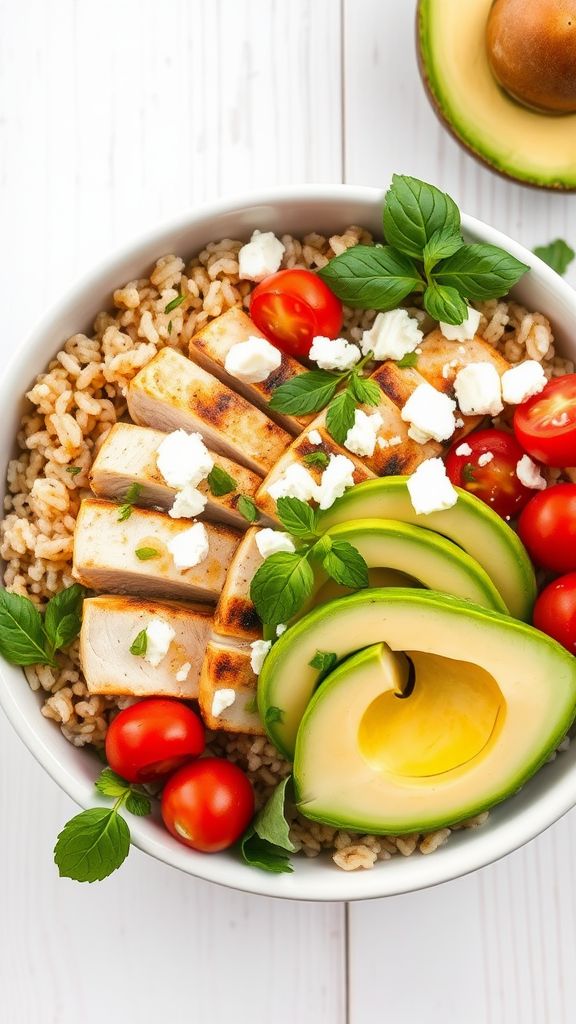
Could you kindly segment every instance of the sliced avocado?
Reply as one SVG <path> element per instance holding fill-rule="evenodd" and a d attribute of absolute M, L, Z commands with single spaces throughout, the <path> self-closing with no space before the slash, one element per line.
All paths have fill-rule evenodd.
<path fill-rule="evenodd" d="M 440 534 L 457 544 L 483 567 L 502 597 L 510 613 L 520 619 L 529 620 L 537 591 L 533 567 L 520 539 L 509 526 L 483 502 L 470 493 L 458 488 L 458 501 L 451 509 L 418 516 L 413 508 L 406 484 L 408 477 L 387 477 L 364 482 L 350 489 L 328 510 L 320 514 L 320 529 L 325 532 L 337 524 L 361 518 L 385 518 L 420 526 Z"/>
<path fill-rule="evenodd" d="M 418 34 L 421 71 L 434 108 L 461 143 L 480 159 L 502 173 L 517 180 L 555 189 L 576 189 L 576 114 L 553 116 L 520 105 L 499 86 L 489 66 L 485 41 L 486 25 L 493 0 L 420 0 L 418 12 Z"/>

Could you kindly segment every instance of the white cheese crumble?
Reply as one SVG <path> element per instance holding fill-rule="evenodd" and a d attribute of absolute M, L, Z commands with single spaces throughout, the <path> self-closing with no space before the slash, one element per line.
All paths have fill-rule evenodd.
<path fill-rule="evenodd" d="M 431 439 L 438 441 L 446 440 L 451 437 L 455 429 L 454 411 L 456 407 L 456 403 L 446 395 L 440 392 L 427 382 L 422 382 L 412 393 L 405 404 L 401 412 L 402 419 L 410 424 L 408 432 L 409 436 L 419 443 L 424 443 Z"/>
<path fill-rule="evenodd" d="M 359 361 L 361 354 L 357 346 L 350 343 L 343 338 L 331 339 L 321 336 L 317 336 L 313 340 L 309 353 L 309 359 L 317 363 L 319 369 L 344 371 L 350 369 Z"/>
<path fill-rule="evenodd" d="M 259 675 L 266 657 L 271 648 L 272 642 L 271 640 L 257 640 L 250 643 L 251 651 L 251 656 L 250 661 L 253 672 L 257 675 Z"/>
<path fill-rule="evenodd" d="M 542 475 L 539 468 L 528 455 L 524 455 L 518 462 L 516 468 L 516 474 L 521 483 L 528 489 L 543 490 L 548 486 L 546 480 Z"/>
<path fill-rule="evenodd" d="M 295 463 L 288 466 L 278 479 L 268 489 L 268 493 L 275 501 L 284 496 L 300 498 L 303 502 L 312 499 L 317 499 L 318 493 L 318 486 L 309 471 L 299 464 Z"/>
<path fill-rule="evenodd" d="M 457 417 L 455 421 L 455 425 L 457 429 L 458 429 L 462 428 L 465 424 L 463 419 L 459 417 Z"/>
<path fill-rule="evenodd" d="M 307 438 L 310 443 L 314 445 L 320 445 L 322 442 L 322 437 L 320 433 L 317 429 L 313 429 L 308 433 Z"/>
<path fill-rule="evenodd" d="M 175 675 L 176 681 L 181 682 L 185 682 L 189 675 L 192 666 L 190 662 L 184 662 L 177 671 Z"/>
<path fill-rule="evenodd" d="M 194 525 L 173 537 L 167 542 L 167 547 L 171 554 L 176 568 L 180 570 L 186 570 L 199 564 L 208 556 L 209 544 L 207 533 L 203 523 L 195 523 Z"/>
<path fill-rule="evenodd" d="M 280 623 L 276 628 L 276 636 L 279 637 L 286 631 L 288 627 L 287 624 Z"/>
<path fill-rule="evenodd" d="M 382 416 L 378 412 L 368 415 L 360 409 L 356 409 L 354 423 L 347 433 L 344 445 L 348 450 L 360 456 L 373 456 L 378 431 L 383 424 Z"/>
<path fill-rule="evenodd" d="M 208 500 L 208 497 L 189 484 L 177 492 L 172 506 L 169 512 L 170 517 L 175 518 L 192 518 L 201 514 L 204 510 Z"/>
<path fill-rule="evenodd" d="M 236 692 L 231 688 L 222 688 L 214 691 L 211 709 L 212 716 L 216 718 L 221 715 L 223 711 L 230 707 L 235 703 L 236 697 Z"/>
<path fill-rule="evenodd" d="M 526 360 L 504 372 L 502 376 L 502 393 L 504 402 L 516 405 L 541 392 L 547 383 L 547 379 L 541 364 L 535 360 Z"/>
<path fill-rule="evenodd" d="M 166 655 L 169 649 L 170 645 L 176 634 L 174 629 L 165 620 L 159 619 L 152 619 L 146 628 L 147 645 L 145 654 L 143 656 L 146 661 L 153 667 L 157 667 Z"/>
<path fill-rule="evenodd" d="M 354 463 L 345 456 L 332 454 L 327 467 L 323 472 L 318 490 L 318 499 L 320 510 L 330 509 L 336 499 L 342 496 L 347 488 L 354 485 L 353 475 L 354 471 Z"/>
<path fill-rule="evenodd" d="M 241 279 L 259 282 L 277 271 L 280 267 L 285 248 L 281 241 L 271 232 L 262 232 L 255 230 L 252 235 L 250 242 L 241 247 L 238 255 L 239 265 L 239 275 Z"/>
<path fill-rule="evenodd" d="M 493 459 L 495 455 L 491 452 L 487 452 L 480 455 L 477 460 L 478 466 L 482 468 L 489 464 Z"/>
<path fill-rule="evenodd" d="M 500 377 L 495 367 L 490 362 L 477 362 L 464 367 L 457 374 L 454 383 L 454 389 L 461 412 L 465 415 L 487 415 L 494 416 L 501 412 L 503 408 L 501 397 L 501 384 Z"/>
<path fill-rule="evenodd" d="M 467 317 L 462 324 L 457 325 L 453 325 L 442 322 L 439 323 L 439 327 L 443 336 L 448 340 L 461 342 L 473 339 L 478 329 L 481 317 L 481 313 L 469 306 L 467 308 Z"/>
<path fill-rule="evenodd" d="M 455 358 L 444 364 L 442 368 L 442 375 L 443 379 L 448 379 L 451 374 L 451 370 L 455 368 L 459 365 L 459 359 Z"/>
<path fill-rule="evenodd" d="M 232 345 L 226 354 L 224 366 L 227 373 L 242 382 L 250 384 L 262 382 L 268 378 L 272 372 L 280 367 L 282 360 L 281 352 L 265 338 L 250 337 L 246 340 Z"/>
<path fill-rule="evenodd" d="M 157 466 L 166 483 L 171 487 L 181 489 L 189 484 L 194 487 L 207 477 L 214 466 L 214 462 L 199 433 L 188 434 L 185 430 L 179 429 L 167 435 L 158 448 L 156 455 Z"/>
<path fill-rule="evenodd" d="M 415 513 L 424 515 L 451 508 L 457 501 L 457 494 L 446 474 L 446 470 L 442 459 L 438 458 L 424 460 L 408 480 L 407 485 Z"/>
<path fill-rule="evenodd" d="M 269 528 L 265 528 L 256 533 L 256 545 L 261 556 L 264 558 L 279 552 L 295 553 L 295 546 L 289 534 Z"/>
<path fill-rule="evenodd" d="M 472 454 L 472 450 L 470 446 L 467 442 L 464 442 L 457 447 L 454 453 L 458 456 L 468 456 Z"/>
<path fill-rule="evenodd" d="M 387 439 L 381 436 L 377 437 L 376 442 L 379 448 L 384 449 L 400 445 L 402 443 L 402 439 L 400 435 L 395 435 Z"/>
<path fill-rule="evenodd" d="M 361 346 L 364 356 L 371 350 L 376 360 L 400 359 L 408 353 L 414 351 L 422 340 L 424 334 L 419 328 L 417 319 L 410 316 L 406 309 L 401 308 L 377 314 L 371 329 L 363 331 Z"/>

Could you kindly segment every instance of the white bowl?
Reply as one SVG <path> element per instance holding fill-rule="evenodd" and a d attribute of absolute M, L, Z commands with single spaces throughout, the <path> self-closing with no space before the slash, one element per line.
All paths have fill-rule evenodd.
<path fill-rule="evenodd" d="M 300 236 L 310 231 L 335 234 L 353 222 L 380 233 L 383 192 L 369 188 L 319 185 L 288 188 L 209 205 L 125 248 L 86 277 L 66 299 L 48 313 L 34 333 L 22 344 L 5 372 L 0 385 L 0 407 L 4 411 L 0 461 L 2 480 L 23 409 L 22 397 L 34 378 L 70 334 L 89 329 L 95 314 L 110 304 L 111 291 L 126 281 L 146 274 L 156 258 L 170 251 L 188 257 L 210 241 L 224 237 L 245 238 L 256 228 Z M 483 829 L 455 833 L 446 846 L 429 856 L 397 857 L 370 870 L 344 874 L 328 859 L 294 858 L 294 874 L 273 875 L 245 866 L 232 854 L 201 855 L 176 842 L 164 829 L 158 819 L 129 818 L 133 841 L 139 848 L 173 866 L 198 877 L 250 892 L 293 899 L 316 900 L 354 900 L 386 896 L 421 889 L 462 875 L 496 860 L 537 836 L 576 803 L 576 745 L 540 771 L 521 792 L 495 809 Z M 60 786 L 83 808 L 99 803 L 92 784 L 99 770 L 96 760 L 67 742 L 56 725 L 40 715 L 40 697 L 29 689 L 21 670 L 0 662 L 0 701 L 12 724 L 29 749 Z M 467 239 L 500 245 L 532 267 L 513 292 L 521 302 L 549 316 L 563 353 L 575 355 L 576 293 L 540 260 L 516 242 L 483 223 L 465 215 L 463 225 Z"/>

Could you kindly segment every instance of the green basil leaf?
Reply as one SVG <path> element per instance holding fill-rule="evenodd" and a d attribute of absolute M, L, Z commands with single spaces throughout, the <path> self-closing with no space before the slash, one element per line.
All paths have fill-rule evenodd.
<path fill-rule="evenodd" d="M 146 629 L 142 629 L 137 635 L 130 647 L 130 653 L 136 656 L 143 656 L 146 654 L 148 641 L 147 633 Z"/>
<path fill-rule="evenodd" d="M 236 490 L 237 484 L 235 480 L 220 466 L 214 465 L 207 478 L 208 485 L 211 493 L 214 497 L 218 497 L 223 496 Z"/>
<path fill-rule="evenodd" d="M 250 828 L 240 840 L 240 851 L 243 861 L 250 866 L 273 873 L 290 873 L 294 870 L 290 863 L 289 854 L 283 850 L 262 839 Z"/>
<path fill-rule="evenodd" d="M 95 783 L 95 788 L 103 795 L 108 797 L 117 798 L 124 795 L 130 787 L 129 783 L 110 768 L 108 767 L 103 769 Z"/>
<path fill-rule="evenodd" d="M 369 585 L 367 565 L 362 555 L 349 542 L 333 540 L 331 550 L 324 556 L 323 566 L 329 576 L 341 585 L 356 589 L 362 589 Z"/>
<path fill-rule="evenodd" d="M 416 266 L 407 256 L 389 246 L 380 247 L 357 245 L 329 261 L 327 265 L 319 270 L 319 275 L 334 293 L 349 306 L 369 309 L 386 310 L 395 309 L 405 297 L 415 290 L 422 291 L 424 284 Z"/>
<path fill-rule="evenodd" d="M 136 557 L 140 560 L 143 561 L 151 560 L 159 556 L 159 551 L 152 547 L 142 547 L 136 549 L 135 552 Z"/>
<path fill-rule="evenodd" d="M 304 415 L 322 410 L 328 403 L 335 393 L 342 376 L 319 370 L 314 370 L 297 376 L 276 388 L 269 403 L 269 409 L 289 415 Z"/>
<path fill-rule="evenodd" d="M 92 882 L 103 879 L 119 868 L 128 855 L 130 847 L 130 834 L 128 826 L 122 816 L 113 809 L 97 807 L 82 812 L 71 819 L 59 834 L 54 851 L 54 859 L 61 877 L 66 877 L 83 882 Z"/>
<path fill-rule="evenodd" d="M 426 311 L 436 320 L 451 324 L 462 324 L 468 315 L 466 303 L 455 288 L 439 285 L 436 281 L 432 281 L 425 290 L 423 300 Z"/>
<path fill-rule="evenodd" d="M 452 255 L 456 252 L 464 245 L 464 241 L 460 233 L 455 233 L 449 228 L 444 228 L 435 232 L 425 245 L 423 252 L 423 257 L 426 275 L 429 275 L 435 266 L 439 261 Z"/>
<path fill-rule="evenodd" d="M 0 592 L 0 655 L 11 664 L 23 666 L 38 664 L 51 664 L 52 660 L 45 650 L 45 637 L 40 613 L 31 600 L 26 597 L 10 593 L 2 588 Z"/>
<path fill-rule="evenodd" d="M 402 252 L 417 259 L 421 259 L 426 245 L 440 230 L 454 235 L 458 234 L 460 229 L 460 214 L 457 206 L 450 196 L 430 184 L 409 176 L 393 175 L 392 183 L 385 197 L 383 216 L 384 231 L 387 242 Z"/>
<path fill-rule="evenodd" d="M 125 806 L 128 811 L 136 816 L 145 816 L 151 814 L 151 802 L 147 795 L 138 790 L 131 787 L 129 793 L 126 798 Z"/>
<path fill-rule="evenodd" d="M 382 399 L 382 392 L 378 384 L 374 381 L 368 378 L 362 377 L 357 373 L 353 373 L 350 378 L 348 387 L 354 399 L 359 403 L 374 406 L 379 404 Z"/>
<path fill-rule="evenodd" d="M 414 351 L 405 354 L 401 359 L 396 361 L 397 367 L 402 368 L 413 368 L 417 366 L 418 358 L 418 354 Z"/>
<path fill-rule="evenodd" d="M 258 615 L 263 623 L 273 626 L 288 622 L 309 597 L 313 589 L 314 577 L 305 553 L 279 552 L 268 557 L 258 569 L 251 582 L 250 596 Z"/>
<path fill-rule="evenodd" d="M 334 398 L 327 410 L 326 417 L 326 427 L 329 433 L 338 444 L 344 444 L 348 432 L 354 424 L 355 419 L 356 403 L 350 391 L 346 390 Z"/>
<path fill-rule="evenodd" d="M 557 239 L 547 245 L 537 246 L 533 250 L 536 255 L 545 262 L 560 275 L 564 274 L 575 257 L 575 251 L 562 239 Z"/>
<path fill-rule="evenodd" d="M 264 717 L 266 725 L 272 724 L 278 722 L 282 722 L 284 718 L 284 711 L 276 706 L 270 706 L 266 709 Z"/>
<path fill-rule="evenodd" d="M 285 805 L 287 788 L 292 778 L 288 776 L 277 785 L 267 802 L 256 816 L 252 823 L 252 827 L 259 837 L 289 852 L 294 852 L 295 848 L 289 836 L 289 825 L 285 816 Z"/>
<path fill-rule="evenodd" d="M 86 595 L 86 589 L 78 584 L 74 584 L 64 589 L 51 598 L 46 608 L 44 623 L 44 627 L 50 648 L 53 652 L 67 646 L 78 636 L 81 626 L 82 603 Z"/>
<path fill-rule="evenodd" d="M 295 497 L 279 497 L 276 504 L 277 513 L 281 523 L 288 532 L 294 537 L 303 538 L 315 537 L 318 533 L 317 522 L 317 513 L 309 504 Z"/>
<path fill-rule="evenodd" d="M 238 511 L 248 522 L 253 523 L 259 518 L 259 512 L 253 500 L 247 496 L 243 494 L 239 496 L 236 506 Z"/>
<path fill-rule="evenodd" d="M 317 451 L 306 454 L 302 457 L 302 461 L 306 464 L 314 466 L 317 466 L 322 469 L 326 468 L 329 463 L 329 457 L 324 451 Z"/>
<path fill-rule="evenodd" d="M 468 299 L 480 300 L 501 297 L 518 281 L 529 268 L 504 250 L 496 246 L 480 244 L 464 245 L 452 256 L 440 262 L 434 272 L 435 281 L 441 285 L 455 288 L 460 294 Z"/>
<path fill-rule="evenodd" d="M 326 674 L 332 670 L 337 663 L 338 659 L 337 655 L 333 652 L 328 652 L 317 650 L 313 658 L 309 663 L 310 667 L 317 669 L 322 675 Z"/>

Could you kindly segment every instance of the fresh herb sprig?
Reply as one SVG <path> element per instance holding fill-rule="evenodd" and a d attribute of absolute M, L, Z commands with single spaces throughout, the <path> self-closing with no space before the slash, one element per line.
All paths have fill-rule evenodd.
<path fill-rule="evenodd" d="M 130 784 L 106 766 L 94 784 L 101 795 L 115 799 L 112 808 L 96 807 L 81 812 L 68 821 L 58 836 L 54 851 L 54 859 L 61 877 L 67 877 L 80 882 L 92 882 L 104 879 L 121 866 L 130 851 L 130 832 L 128 824 L 120 812 L 124 806 L 132 815 L 145 816 L 151 813 L 151 801 L 140 787 Z"/>
<path fill-rule="evenodd" d="M 504 250 L 494 245 L 465 244 L 461 232 L 460 213 L 455 201 L 432 185 L 408 176 L 394 175 L 384 201 L 383 225 L 386 244 L 382 246 L 356 245 L 328 262 L 318 273 L 333 292 L 349 306 L 382 310 L 392 310 L 411 294 L 422 294 L 424 307 L 433 318 L 452 324 L 461 324 L 466 318 L 468 301 L 495 298 L 504 295 L 529 268 Z"/>
<path fill-rule="evenodd" d="M 560 275 L 564 275 L 576 255 L 575 251 L 561 238 L 555 240 L 547 245 L 537 246 L 533 250 L 536 255 L 545 262 Z"/>
<path fill-rule="evenodd" d="M 237 484 L 233 477 L 229 474 L 219 465 L 214 465 L 207 478 L 207 482 L 211 493 L 214 497 L 220 497 L 233 492 L 237 489 Z"/>
<path fill-rule="evenodd" d="M 40 664 L 56 667 L 55 653 L 72 642 L 80 632 L 82 605 L 86 590 L 78 584 L 74 584 L 50 598 L 43 616 L 31 599 L 0 589 L 0 655 L 11 664 L 22 666 Z"/>
<path fill-rule="evenodd" d="M 327 575 L 343 585 L 357 590 L 368 586 L 368 570 L 364 558 L 350 543 L 320 534 L 318 523 L 318 512 L 305 502 L 293 497 L 282 497 L 277 500 L 277 514 L 283 526 L 300 544 L 294 553 L 279 552 L 266 558 L 251 581 L 250 596 L 258 615 L 264 624 L 273 627 L 286 622 L 293 617 L 311 596 L 314 584 L 313 561 L 320 562 Z"/>
<path fill-rule="evenodd" d="M 288 873 L 293 871 L 288 855 L 296 849 L 289 836 L 289 824 L 286 818 L 286 800 L 291 781 L 290 776 L 279 783 L 266 804 L 256 816 L 240 842 L 240 851 L 243 861 L 251 866 L 273 873 Z"/>
<path fill-rule="evenodd" d="M 124 522 L 132 515 L 134 504 L 141 495 L 143 488 L 140 484 L 133 482 L 128 488 L 123 502 L 119 505 L 118 514 L 118 522 Z"/>

